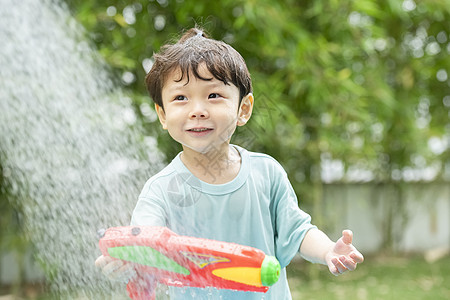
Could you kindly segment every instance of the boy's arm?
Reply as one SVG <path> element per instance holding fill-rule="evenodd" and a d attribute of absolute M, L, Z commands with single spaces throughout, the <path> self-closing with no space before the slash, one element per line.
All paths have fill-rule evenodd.
<path fill-rule="evenodd" d="M 342 233 L 342 237 L 335 243 L 330 240 L 326 234 L 317 229 L 310 229 L 307 233 L 300 247 L 300 254 L 307 260 L 314 263 L 320 263 L 328 266 L 329 269 L 332 274 L 337 276 L 347 271 L 352 271 L 356 268 L 357 264 L 363 262 L 364 259 L 362 254 L 352 245 L 353 233 L 349 230 L 344 230 Z"/>

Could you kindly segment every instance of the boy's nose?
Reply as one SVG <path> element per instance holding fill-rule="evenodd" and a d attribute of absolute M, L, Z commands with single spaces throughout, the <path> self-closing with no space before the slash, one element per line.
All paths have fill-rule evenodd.
<path fill-rule="evenodd" d="M 191 113 L 191 118 L 207 118 L 207 114 L 206 113 L 198 112 L 193 112 L 195 113 Z"/>
<path fill-rule="evenodd" d="M 198 104 L 194 106 L 190 113 L 190 118 L 207 118 L 209 117 L 209 113 L 208 112 L 203 105 L 198 105 Z"/>

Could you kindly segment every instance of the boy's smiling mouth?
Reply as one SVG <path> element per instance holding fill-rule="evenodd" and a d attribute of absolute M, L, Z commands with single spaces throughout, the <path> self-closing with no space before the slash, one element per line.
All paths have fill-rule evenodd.
<path fill-rule="evenodd" d="M 208 134 L 213 131 L 213 128 L 205 127 L 195 127 L 197 128 L 193 128 L 187 129 L 187 133 L 188 131 L 191 135 L 198 136 L 203 136 Z"/>
<path fill-rule="evenodd" d="M 190 128 L 192 129 L 188 129 L 188 131 L 198 132 L 202 132 L 212 130 L 212 128 Z"/>

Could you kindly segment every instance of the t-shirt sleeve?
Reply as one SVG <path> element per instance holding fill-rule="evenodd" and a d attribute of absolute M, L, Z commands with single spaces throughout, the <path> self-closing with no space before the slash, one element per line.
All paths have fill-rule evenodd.
<path fill-rule="evenodd" d="M 272 213 L 275 217 L 275 250 L 276 256 L 280 263 L 282 268 L 288 265 L 292 259 L 299 250 L 302 241 L 309 230 L 317 227 L 311 224 L 311 216 L 299 208 L 297 198 L 292 186 L 289 181 L 286 172 L 279 165 L 275 172 L 275 176 L 272 187 L 272 198 L 274 202 L 273 211 Z"/>
<path fill-rule="evenodd" d="M 167 226 L 167 217 L 165 203 L 162 199 L 161 195 L 158 195 L 158 188 L 151 182 L 147 182 L 139 196 L 138 201 L 133 212 L 130 224 L 133 226 Z"/>

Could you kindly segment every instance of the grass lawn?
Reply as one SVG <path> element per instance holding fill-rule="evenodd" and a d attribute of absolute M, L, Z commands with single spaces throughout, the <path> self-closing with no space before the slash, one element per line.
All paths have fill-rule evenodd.
<path fill-rule="evenodd" d="M 288 267 L 288 278 L 292 294 L 294 300 L 336 300 L 340 299 L 351 300 L 404 300 L 450 300 L 450 255 L 434 263 L 429 264 L 421 257 L 393 257 L 377 256 L 375 257 L 366 257 L 364 263 L 358 266 L 357 270 L 337 277 L 330 274 L 325 266 L 312 264 L 302 260 L 295 259 Z M 15 299 L 44 300 L 56 300 L 56 298 L 44 293 L 42 287 L 36 286 L 21 287 L 22 297 L 18 298 L 7 296 L 11 292 L 6 286 L 0 287 L 0 299 L 11 300 Z"/>
<path fill-rule="evenodd" d="M 450 257 L 446 257 L 434 263 L 428 263 L 421 257 L 366 257 L 364 262 L 355 271 L 336 277 L 330 274 L 326 266 L 316 265 L 300 260 L 293 261 L 288 267 L 288 277 L 293 299 L 324 300 L 352 299 L 363 300 L 367 299 L 400 300 L 404 299 L 413 300 L 429 300 L 450 299 Z"/>

